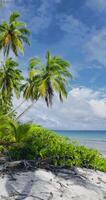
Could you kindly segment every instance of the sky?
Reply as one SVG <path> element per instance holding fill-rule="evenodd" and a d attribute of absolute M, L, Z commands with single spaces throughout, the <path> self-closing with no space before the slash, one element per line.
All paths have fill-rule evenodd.
<path fill-rule="evenodd" d="M 86 130 L 106 130 L 106 0 L 36 0 L 4 0 L 5 4 L 0 7 L 0 22 L 7 20 L 10 13 L 14 10 L 18 10 L 21 15 L 21 20 L 26 21 L 31 32 L 31 36 L 30 37 L 31 43 L 30 47 L 25 46 L 25 56 L 20 55 L 18 60 L 20 64 L 20 68 L 26 77 L 27 71 L 27 64 L 29 59 L 34 56 L 40 57 L 44 60 L 46 50 L 50 50 L 53 55 L 58 55 L 70 62 L 70 69 L 73 75 L 73 80 L 69 84 L 69 92 L 67 100 L 66 99 L 62 105 L 55 94 L 54 99 L 54 103 L 52 108 L 47 108 L 44 101 L 41 100 L 36 104 L 22 117 L 21 121 L 31 121 L 39 124 L 51 129 Z M 19 111 L 20 112 L 26 108 L 31 102 L 26 102 Z M 22 100 L 22 97 L 19 101 L 14 100 L 14 106 L 18 105 Z"/>

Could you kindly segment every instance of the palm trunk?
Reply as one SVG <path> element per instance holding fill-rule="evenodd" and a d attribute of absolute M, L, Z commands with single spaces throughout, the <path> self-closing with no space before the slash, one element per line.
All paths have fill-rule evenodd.
<path fill-rule="evenodd" d="M 5 115 L 8 116 L 14 112 L 19 108 L 22 107 L 20 106 L 24 104 L 26 100 L 25 100 L 18 105 L 18 106 L 8 113 Z"/>
<path fill-rule="evenodd" d="M 32 107 L 37 100 L 36 101 L 32 101 L 34 102 L 30 104 L 17 118 L 16 116 L 16 120 L 20 119 L 28 110 Z"/>

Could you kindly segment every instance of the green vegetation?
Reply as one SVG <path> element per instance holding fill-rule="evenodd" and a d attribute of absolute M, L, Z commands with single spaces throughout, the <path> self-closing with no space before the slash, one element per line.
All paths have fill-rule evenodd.
<path fill-rule="evenodd" d="M 39 58 L 32 58 L 29 62 L 28 68 L 29 70 L 29 76 L 25 83 L 22 87 L 23 93 L 23 97 L 27 100 L 29 99 L 33 101 L 37 101 L 40 97 L 44 99 L 48 107 L 52 105 L 54 93 L 57 93 L 61 102 L 63 102 L 63 99 L 67 97 L 67 91 L 66 86 L 67 88 L 68 79 L 72 77 L 71 73 L 69 72 L 69 68 L 70 64 L 69 63 L 58 56 L 52 56 L 49 51 L 47 51 L 46 56 L 46 64 L 43 64 Z M 24 112 L 20 114 L 17 118 L 18 119 L 34 104 L 32 103 Z"/>
<path fill-rule="evenodd" d="M 17 12 L 12 12 L 7 22 L 5 20 L 0 26 L 0 49 L 4 54 L 4 58 L 2 62 L 1 60 L 0 71 L 0 115 L 3 114 L 11 113 L 11 116 L 13 115 L 14 117 L 14 113 L 9 112 L 12 111 L 13 106 L 12 101 L 13 93 L 14 91 L 17 97 L 18 97 L 21 91 L 19 86 L 21 85 L 22 76 L 21 73 L 17 68 L 19 64 L 11 58 L 9 58 L 9 54 L 12 52 L 16 55 L 14 56 L 18 56 L 18 54 L 20 51 L 23 55 L 24 51 L 23 44 L 26 43 L 29 45 L 30 43 L 28 37 L 30 34 L 29 30 L 26 28 L 26 24 L 24 22 L 20 21 L 18 21 L 18 19 L 20 16 L 21 15 Z"/>
<path fill-rule="evenodd" d="M 28 37 L 30 34 L 29 30 L 27 29 L 26 28 L 26 23 L 25 23 L 21 21 L 17 21 L 17 20 L 20 16 L 19 12 L 12 12 L 10 16 L 8 22 L 6 22 L 4 21 L 0 26 L 0 47 L 1 51 L 3 49 L 5 57 L 6 56 L 8 56 L 10 52 L 11 49 L 15 55 L 18 56 L 18 49 L 22 54 L 24 53 L 23 42 L 27 43 L 29 45 L 30 43 Z"/>
<path fill-rule="evenodd" d="M 75 167 L 73 166 L 83 167 L 101 170 L 106 172 L 106 159 L 102 158 L 100 154 L 95 150 L 89 149 L 83 146 L 80 146 L 70 141 L 66 138 L 60 136 L 54 132 L 43 128 L 37 125 L 31 124 L 22 124 L 17 121 L 40 97 L 44 99 L 48 107 L 52 105 L 54 93 L 57 93 L 60 100 L 63 102 L 64 98 L 66 98 L 68 93 L 67 90 L 68 79 L 73 77 L 72 76 L 69 69 L 70 65 L 69 63 L 58 56 L 52 56 L 48 50 L 46 56 L 46 62 L 43 64 L 39 58 L 34 58 L 30 59 L 28 66 L 28 77 L 26 80 L 23 76 L 22 73 L 18 68 L 18 63 L 8 56 L 12 50 L 15 56 L 19 56 L 19 52 L 23 54 L 24 52 L 23 44 L 25 43 L 30 44 L 29 39 L 30 32 L 26 28 L 26 24 L 17 20 L 21 15 L 17 12 L 13 12 L 10 16 L 8 22 L 3 22 L 0 26 L 0 50 L 3 50 L 4 54 L 4 58 L 0 66 L 0 154 L 4 155 L 7 150 L 13 161 L 14 160 L 24 159 L 33 160 L 45 160 L 46 164 L 51 165 L 57 167 Z M 16 110 L 21 106 L 23 102 L 15 109 L 13 107 L 13 99 L 14 93 L 18 99 L 22 93 L 24 101 L 31 100 L 32 102 L 29 107 L 25 110 L 16 118 L 15 115 Z"/>
<path fill-rule="evenodd" d="M 66 138 L 58 135 L 58 134 L 54 132 L 33 124 L 15 124 L 17 123 L 8 119 L 8 123 L 7 126 L 3 127 L 1 125 L 0 132 L 0 140 L 2 140 L 2 142 L 7 140 L 10 144 L 8 148 L 9 154 L 10 154 L 12 159 L 15 160 L 25 159 L 30 160 L 45 160 L 46 164 L 51 165 L 55 167 L 68 167 L 68 168 L 77 166 L 78 167 L 84 167 L 88 168 L 101 170 L 106 172 L 106 159 L 104 158 L 95 150 L 84 147 L 70 141 Z M 3 153 L 3 148 L 1 145 L 1 153 Z M 6 133 L 8 134 L 4 134 L 5 129 L 5 127 L 7 131 Z M 15 145 L 12 145 L 12 141 L 14 143 L 15 141 Z"/>
<path fill-rule="evenodd" d="M 58 56 L 51 56 L 50 52 L 48 51 L 47 50 L 46 57 L 46 65 L 45 63 L 43 64 L 39 58 L 34 58 L 30 59 L 28 67 L 28 77 L 26 80 L 24 77 L 24 84 L 22 81 L 22 77 L 21 73 L 22 72 L 15 68 L 19 65 L 12 58 L 8 58 L 11 51 L 16 55 L 14 56 L 18 56 L 19 52 L 24 53 L 23 43 L 28 43 L 26 44 L 30 45 L 29 38 L 30 33 L 28 29 L 26 29 L 26 25 L 23 21 L 18 21 L 19 16 L 21 15 L 17 12 L 13 12 L 10 16 L 8 22 L 3 22 L 0 26 L 0 50 L 3 50 L 4 54 L 4 60 L 0 67 L 0 108 L 4 107 L 6 109 L 3 109 L 2 114 L 6 114 L 10 116 L 10 114 L 13 114 L 13 110 L 12 99 L 14 91 L 18 97 L 22 91 L 23 98 L 26 100 L 30 100 L 29 99 L 33 101 L 33 103 L 35 102 L 41 97 L 45 99 L 47 106 L 52 105 L 52 102 L 55 91 L 58 95 L 60 100 L 63 101 L 64 97 L 67 97 L 67 83 L 68 79 L 72 76 L 69 70 L 70 65 L 69 63 Z M 26 111 L 22 113 L 16 118 L 19 119 L 31 106 L 31 105 L 25 110 Z"/>
<path fill-rule="evenodd" d="M 1 90 L 0 91 L 0 95 L 2 106 L 5 105 L 4 108 L 4 114 L 6 114 L 9 110 L 12 106 L 13 108 L 12 102 L 13 94 L 15 94 L 17 98 L 19 97 L 20 93 L 21 80 L 23 80 L 23 78 L 21 74 L 21 71 L 16 67 L 18 67 L 18 63 L 13 60 L 12 58 L 8 58 L 0 67 L 0 86 Z"/>

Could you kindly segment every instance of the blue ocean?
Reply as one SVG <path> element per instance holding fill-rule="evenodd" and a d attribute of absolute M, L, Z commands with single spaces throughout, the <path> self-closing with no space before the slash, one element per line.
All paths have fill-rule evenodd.
<path fill-rule="evenodd" d="M 74 141 L 78 141 L 79 143 L 88 147 L 96 149 L 102 154 L 105 156 L 106 156 L 106 131 L 77 131 L 73 130 L 75 131 L 65 130 L 54 130 L 58 133 L 63 136 L 65 136 L 69 138 Z"/>

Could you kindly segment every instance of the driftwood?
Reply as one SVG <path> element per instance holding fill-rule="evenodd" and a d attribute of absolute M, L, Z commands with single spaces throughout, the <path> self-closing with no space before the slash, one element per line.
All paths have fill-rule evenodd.
<path fill-rule="evenodd" d="M 55 171 L 55 167 L 52 165 L 47 164 L 49 163 L 39 163 L 33 160 L 28 160 L 12 161 L 7 161 L 3 158 L 1 163 L 0 166 L 1 169 L 0 170 L 1 173 L 9 173 L 17 171 L 18 171 L 22 170 L 20 171 L 35 170 L 37 168 L 43 168 L 48 170 Z"/>
<path fill-rule="evenodd" d="M 5 161 L 2 165 L 1 163 L 0 172 L 3 173 L 9 173 L 10 174 L 14 172 L 15 171 L 19 171 L 19 170 L 23 171 L 26 170 L 24 171 L 28 170 L 32 170 L 36 168 L 35 166 L 35 162 L 33 161 L 19 160 L 21 161 L 10 161 L 12 162 Z"/>
<path fill-rule="evenodd" d="M 0 145 L 6 147 L 13 146 L 17 146 L 16 142 L 11 142 L 0 140 Z"/>
<path fill-rule="evenodd" d="M 13 161 L 11 158 L 7 160 L 6 157 L 1 157 L 0 160 L 0 165 L 2 166 L 0 172 L 18 171 L 19 170 L 25 171 L 28 170 L 33 170 L 37 168 L 42 168 L 48 170 L 52 170 L 50 171 L 56 172 L 58 169 L 67 168 L 64 164 L 64 166 L 59 166 L 61 167 L 57 166 L 57 167 L 52 164 L 52 160 L 54 159 L 58 159 L 55 157 L 49 157 L 43 158 L 43 159 L 38 157 L 37 159 L 33 160 L 25 160 Z"/>

